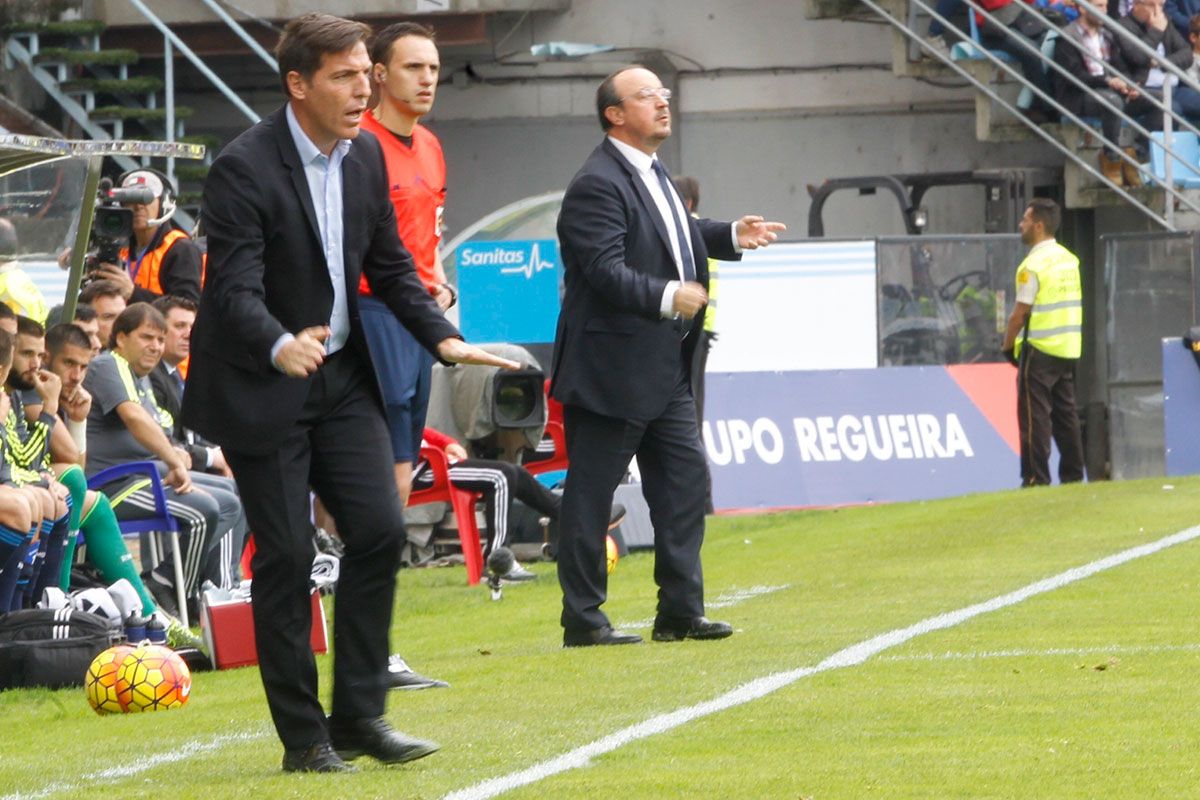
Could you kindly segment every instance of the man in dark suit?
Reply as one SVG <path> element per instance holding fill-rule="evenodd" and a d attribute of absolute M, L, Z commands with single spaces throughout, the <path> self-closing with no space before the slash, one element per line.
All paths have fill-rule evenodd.
<path fill-rule="evenodd" d="M 184 365 L 190 352 L 190 337 L 198 307 L 191 299 L 168 295 L 158 299 L 151 305 L 164 316 L 167 327 L 161 359 L 149 374 L 152 389 L 158 406 L 169 414 L 175 423 L 172 433 L 175 441 L 185 448 L 192 461 L 192 471 L 207 472 L 232 477 L 221 449 L 183 426 L 180 413 L 185 385 Z"/>
<path fill-rule="evenodd" d="M 307 14 L 288 22 L 275 52 L 288 103 L 226 146 L 213 165 L 202 198 L 209 250 L 207 280 L 191 343 L 192 355 L 183 407 L 184 424 L 220 445 L 236 478 L 257 543 L 252 593 L 258 655 L 269 708 L 285 750 L 284 771 L 348 771 L 346 761 L 365 754 L 387 763 L 405 762 L 434 752 L 438 745 L 399 734 L 384 719 L 389 633 L 399 552 L 404 533 L 379 391 L 362 332 L 357 303 L 358 280 L 365 275 L 374 293 L 441 361 L 517 366 L 466 344 L 424 289 L 398 237 L 379 142 L 358 130 L 370 97 L 367 26 L 324 14 Z M 346 546 L 336 598 L 332 716 L 326 719 L 318 696 L 316 665 L 308 643 L 311 620 L 308 590 L 312 554 L 309 485 L 317 491 L 336 520 Z"/>
<path fill-rule="evenodd" d="M 652 637 L 657 641 L 724 638 L 732 633 L 730 625 L 705 618 L 700 552 L 704 529 L 706 463 L 697 428 L 689 365 L 706 302 L 707 257 L 736 260 L 742 250 L 768 245 L 785 226 L 751 215 L 730 224 L 689 217 L 654 153 L 671 132 L 670 93 L 653 72 L 635 65 L 610 74 L 597 90 L 597 113 L 607 139 L 595 149 L 567 189 L 557 226 L 564 262 L 565 293 L 558 323 L 551 392 L 563 405 L 570 466 L 562 506 L 558 572 L 563 594 L 564 646 L 640 643 L 641 636 L 614 630 L 600 607 L 606 598 L 605 537 L 613 493 L 633 456 L 637 456 L 655 535 L 655 576 L 660 595 Z"/>

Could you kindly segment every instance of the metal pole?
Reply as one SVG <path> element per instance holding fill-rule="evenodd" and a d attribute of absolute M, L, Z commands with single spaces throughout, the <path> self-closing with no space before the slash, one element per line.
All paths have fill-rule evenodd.
<path fill-rule="evenodd" d="M 1164 195 L 1164 215 L 1169 227 L 1175 229 L 1175 205 L 1174 198 L 1169 195 Z M 1164 115 L 1163 122 L 1163 136 L 1164 150 L 1174 143 L 1172 130 L 1173 115 L 1169 113 Z M 1164 183 L 1170 187 L 1174 187 L 1173 174 L 1175 157 L 1164 152 Z M 1163 87 L 1163 96 L 1164 106 L 1168 109 L 1172 108 L 1172 76 L 1167 75 L 1164 80 Z"/>
<path fill-rule="evenodd" d="M 262 118 L 256 113 L 218 76 L 159 18 L 140 0 L 128 0 L 131 4 L 183 53 L 194 66 L 240 111 L 253 123 L 259 122 Z"/>
<path fill-rule="evenodd" d="M 279 69 L 277 61 L 235 20 L 214 0 L 202 0 L 205 4 L 217 14 L 227 26 L 231 28 L 274 72 L 278 73 Z"/>
<path fill-rule="evenodd" d="M 175 101 L 174 68 L 173 64 L 174 56 L 171 41 L 164 36 L 164 71 L 166 118 L 166 141 L 174 143 L 176 134 L 175 119 Z M 178 183 L 175 177 L 175 159 L 172 155 L 167 157 L 166 173 L 173 186 L 178 187 Z"/>
<path fill-rule="evenodd" d="M 68 322 L 73 320 L 81 284 L 84 264 L 92 227 L 97 192 L 101 175 L 103 156 L 92 156 L 87 159 L 88 169 L 84 185 L 83 201 L 77 229 L 69 263 L 68 283 L 64 299 L 61 319 Z"/>

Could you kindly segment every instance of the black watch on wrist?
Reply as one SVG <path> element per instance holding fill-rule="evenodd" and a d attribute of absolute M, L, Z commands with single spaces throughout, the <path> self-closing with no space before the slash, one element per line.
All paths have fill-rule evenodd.
<path fill-rule="evenodd" d="M 451 301 L 448 307 L 452 307 L 457 303 L 458 297 L 456 289 L 450 283 L 442 283 L 441 286 L 451 293 Z"/>

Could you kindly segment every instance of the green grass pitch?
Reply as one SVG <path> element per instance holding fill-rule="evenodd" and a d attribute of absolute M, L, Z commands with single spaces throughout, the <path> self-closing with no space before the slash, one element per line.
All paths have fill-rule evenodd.
<path fill-rule="evenodd" d="M 440 798 L 545 762 L 646 720 L 716 698 L 757 678 L 815 665 L 842 649 L 939 614 L 994 598 L 1063 571 L 1200 524 L 1200 479 L 1159 479 L 978 495 L 937 502 L 711 519 L 704 551 L 706 588 L 712 616 L 734 623 L 736 635 L 723 641 L 562 650 L 553 564 L 534 564 L 538 582 L 506 588 L 502 602 L 492 602 L 485 587 L 468 588 L 462 568 L 401 572 L 393 644 L 418 671 L 451 681 L 452 689 L 391 693 L 387 718 L 400 729 L 441 742 L 443 751 L 413 764 L 386 769 L 363 759 L 355 776 L 283 775 L 256 668 L 197 674 L 188 706 L 165 713 L 100 717 L 90 711 L 82 689 L 0 693 L 0 798 Z M 1198 702 L 1200 540 L 1183 543 L 946 629 L 920 635 L 857 664 L 803 677 L 769 694 L 620 746 L 584 764 L 504 793 L 506 798 L 1184 798 L 1200 794 Z M 609 615 L 615 623 L 647 625 L 655 610 L 651 554 L 623 558 L 610 581 Z M 329 656 L 321 656 L 323 696 L 328 698 Z"/>

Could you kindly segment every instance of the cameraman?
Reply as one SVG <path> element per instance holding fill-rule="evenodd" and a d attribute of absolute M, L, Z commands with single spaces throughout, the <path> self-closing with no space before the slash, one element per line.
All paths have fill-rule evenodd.
<path fill-rule="evenodd" d="M 119 189 L 145 187 L 155 196 L 148 204 L 122 203 L 133 211 L 132 236 L 129 245 L 120 251 L 121 264 L 101 263 L 93 273 L 93 278 L 109 280 L 120 286 L 126 302 L 151 302 L 165 295 L 173 295 L 199 302 L 202 276 L 202 254 L 200 249 L 179 226 L 170 221 L 176 209 L 175 189 L 165 175 L 151 168 L 140 168 L 123 174 L 119 180 Z"/>

